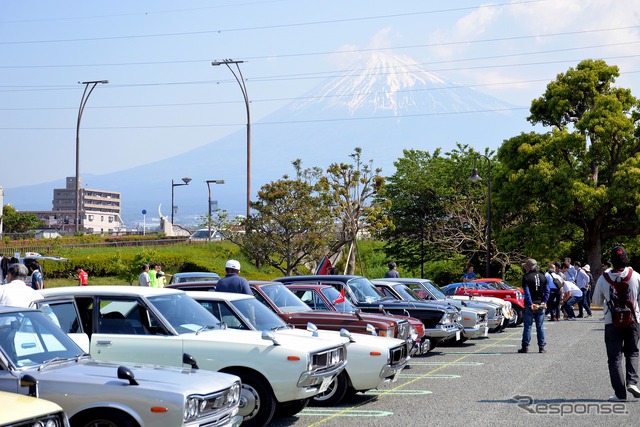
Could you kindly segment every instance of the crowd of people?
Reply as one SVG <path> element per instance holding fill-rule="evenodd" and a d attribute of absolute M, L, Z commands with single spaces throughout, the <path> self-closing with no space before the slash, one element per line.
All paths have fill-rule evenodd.
<path fill-rule="evenodd" d="M 571 259 L 567 257 L 561 265 L 559 262 L 549 264 L 545 275 L 549 288 L 549 300 L 547 303 L 546 314 L 551 321 L 559 321 L 561 317 L 567 320 L 574 320 L 578 318 L 587 318 L 592 317 L 591 303 L 594 287 L 594 280 L 589 264 L 582 265 L 579 261 L 571 262 Z M 577 316 L 573 308 L 577 305 L 579 309 Z"/>
<path fill-rule="evenodd" d="M 167 275 L 164 272 L 161 264 L 150 263 L 152 264 L 142 264 L 142 270 L 138 277 L 138 285 L 140 286 L 155 287 L 162 288 L 166 286 Z"/>

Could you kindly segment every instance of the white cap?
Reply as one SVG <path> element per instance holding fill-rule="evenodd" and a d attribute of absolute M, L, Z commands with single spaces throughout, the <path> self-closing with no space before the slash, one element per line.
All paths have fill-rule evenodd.
<path fill-rule="evenodd" d="M 235 260 L 230 260 L 226 262 L 225 268 L 233 269 L 236 270 L 240 271 L 240 265 L 239 261 Z"/>

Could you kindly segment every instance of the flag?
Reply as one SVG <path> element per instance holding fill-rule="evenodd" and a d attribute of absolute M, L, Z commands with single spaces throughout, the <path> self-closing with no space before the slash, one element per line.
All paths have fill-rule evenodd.
<path fill-rule="evenodd" d="M 345 293 L 344 286 L 341 290 L 340 294 L 333 303 L 335 305 L 346 302 L 345 301 Z"/>
<path fill-rule="evenodd" d="M 333 267 L 329 259 L 328 255 L 325 255 L 320 262 L 315 272 L 316 275 L 325 275 L 329 274 L 329 270 Z"/>

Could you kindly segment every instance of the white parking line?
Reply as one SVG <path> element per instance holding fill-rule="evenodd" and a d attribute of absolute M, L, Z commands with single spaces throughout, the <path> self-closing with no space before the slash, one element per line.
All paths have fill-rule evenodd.
<path fill-rule="evenodd" d="M 387 411 L 358 410 L 353 410 L 346 411 L 342 409 L 320 409 L 313 408 L 309 409 L 305 409 L 297 414 L 295 416 L 319 416 L 335 418 L 336 417 L 386 417 L 391 416 L 395 413 Z"/>

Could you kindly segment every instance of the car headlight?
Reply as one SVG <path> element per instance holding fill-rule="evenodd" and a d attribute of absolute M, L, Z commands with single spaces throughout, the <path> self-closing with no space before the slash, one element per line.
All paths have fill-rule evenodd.
<path fill-rule="evenodd" d="M 230 388 L 227 401 L 228 405 L 229 406 L 233 406 L 239 401 L 241 392 L 241 385 L 239 382 L 235 382 L 231 388 Z"/>
<path fill-rule="evenodd" d="M 395 335 L 395 328 L 393 327 L 391 327 L 385 330 L 380 330 L 379 336 L 389 337 L 394 337 Z"/>
<path fill-rule="evenodd" d="M 39 420 L 32 424 L 33 427 L 62 427 L 63 425 L 59 419 L 55 419 L 50 419 L 44 420 Z"/>
<path fill-rule="evenodd" d="M 418 333 L 417 329 L 413 326 L 411 326 L 410 331 L 410 338 L 415 341 L 418 337 Z"/>
<path fill-rule="evenodd" d="M 184 414 L 184 418 L 183 416 L 184 421 L 189 421 L 194 419 L 198 417 L 201 412 L 205 409 L 206 405 L 206 400 L 198 397 L 189 397 L 186 402 L 185 407 Z"/>

